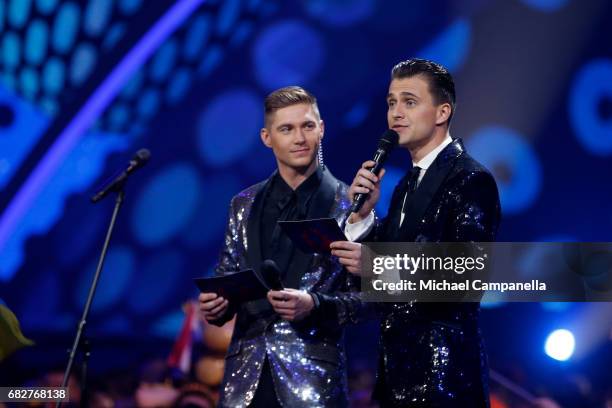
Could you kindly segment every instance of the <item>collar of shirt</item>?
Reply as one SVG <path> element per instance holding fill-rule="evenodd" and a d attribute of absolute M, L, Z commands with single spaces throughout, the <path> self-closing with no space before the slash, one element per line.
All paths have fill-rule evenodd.
<path fill-rule="evenodd" d="M 447 133 L 446 137 L 440 145 L 439 145 L 430 152 L 417 163 L 413 163 L 413 167 L 417 166 L 421 168 L 421 177 L 425 172 L 431 165 L 434 161 L 438 155 L 445 147 L 451 143 L 453 139 Z"/>
<path fill-rule="evenodd" d="M 297 204 L 301 209 L 306 209 L 311 196 L 318 188 L 322 179 L 322 168 L 319 166 L 316 171 L 305 180 L 294 190 L 289 186 L 281 176 L 277 173 L 270 192 L 270 197 L 273 203 L 275 203 L 282 209 L 287 205 L 294 193 L 297 197 Z"/>
<path fill-rule="evenodd" d="M 417 181 L 417 186 L 419 185 L 423 178 L 427 170 L 431 165 L 442 150 L 451 143 L 453 139 L 452 139 L 448 133 L 442 143 L 435 148 L 417 163 L 413 163 L 413 167 L 417 166 L 421 169 Z M 400 226 L 402 225 L 405 215 L 404 211 L 404 207 L 406 202 L 407 194 L 404 197 L 400 218 Z"/>

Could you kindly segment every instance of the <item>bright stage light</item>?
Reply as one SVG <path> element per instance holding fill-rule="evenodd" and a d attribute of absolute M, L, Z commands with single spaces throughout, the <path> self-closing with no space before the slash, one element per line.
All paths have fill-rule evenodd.
<path fill-rule="evenodd" d="M 550 333 L 545 342 L 545 351 L 548 356 L 556 360 L 563 361 L 568 360 L 573 354 L 575 346 L 575 339 L 573 334 L 569 331 L 565 329 L 559 329 Z"/>

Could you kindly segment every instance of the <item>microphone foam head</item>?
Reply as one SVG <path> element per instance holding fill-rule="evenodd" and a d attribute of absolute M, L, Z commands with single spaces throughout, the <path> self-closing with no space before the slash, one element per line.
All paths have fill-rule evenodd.
<path fill-rule="evenodd" d="M 137 151 L 134 156 L 133 159 L 134 160 L 141 164 L 141 165 L 147 162 L 150 158 L 151 154 L 149 150 L 145 148 L 144 148 Z"/>
<path fill-rule="evenodd" d="M 399 141 L 399 134 L 395 131 L 391 129 L 387 129 L 383 134 L 379 142 L 378 147 L 387 151 L 388 151 L 396 147 Z"/>

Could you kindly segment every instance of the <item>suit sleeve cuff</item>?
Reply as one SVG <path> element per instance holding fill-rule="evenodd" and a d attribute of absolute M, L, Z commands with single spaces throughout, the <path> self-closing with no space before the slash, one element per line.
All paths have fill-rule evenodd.
<path fill-rule="evenodd" d="M 308 292 L 312 298 L 313 299 L 314 307 L 315 310 L 319 308 L 320 306 L 320 300 L 318 295 L 314 292 Z"/>

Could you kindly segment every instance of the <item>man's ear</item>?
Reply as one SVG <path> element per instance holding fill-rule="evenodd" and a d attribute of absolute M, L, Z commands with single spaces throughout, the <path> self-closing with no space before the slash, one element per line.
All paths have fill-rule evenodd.
<path fill-rule="evenodd" d="M 443 103 L 438 107 L 437 112 L 436 125 L 440 125 L 444 123 L 445 122 L 447 122 L 452 112 L 452 108 L 450 104 L 448 103 Z"/>
<path fill-rule="evenodd" d="M 266 147 L 271 148 L 272 148 L 272 146 L 270 138 L 270 134 L 267 128 L 266 129 L 265 127 L 260 130 L 260 135 L 262 142 Z"/>
<path fill-rule="evenodd" d="M 320 129 L 321 127 L 321 132 L 320 139 L 322 140 L 324 136 L 324 132 L 325 128 L 324 122 L 322 119 L 319 121 Z"/>

